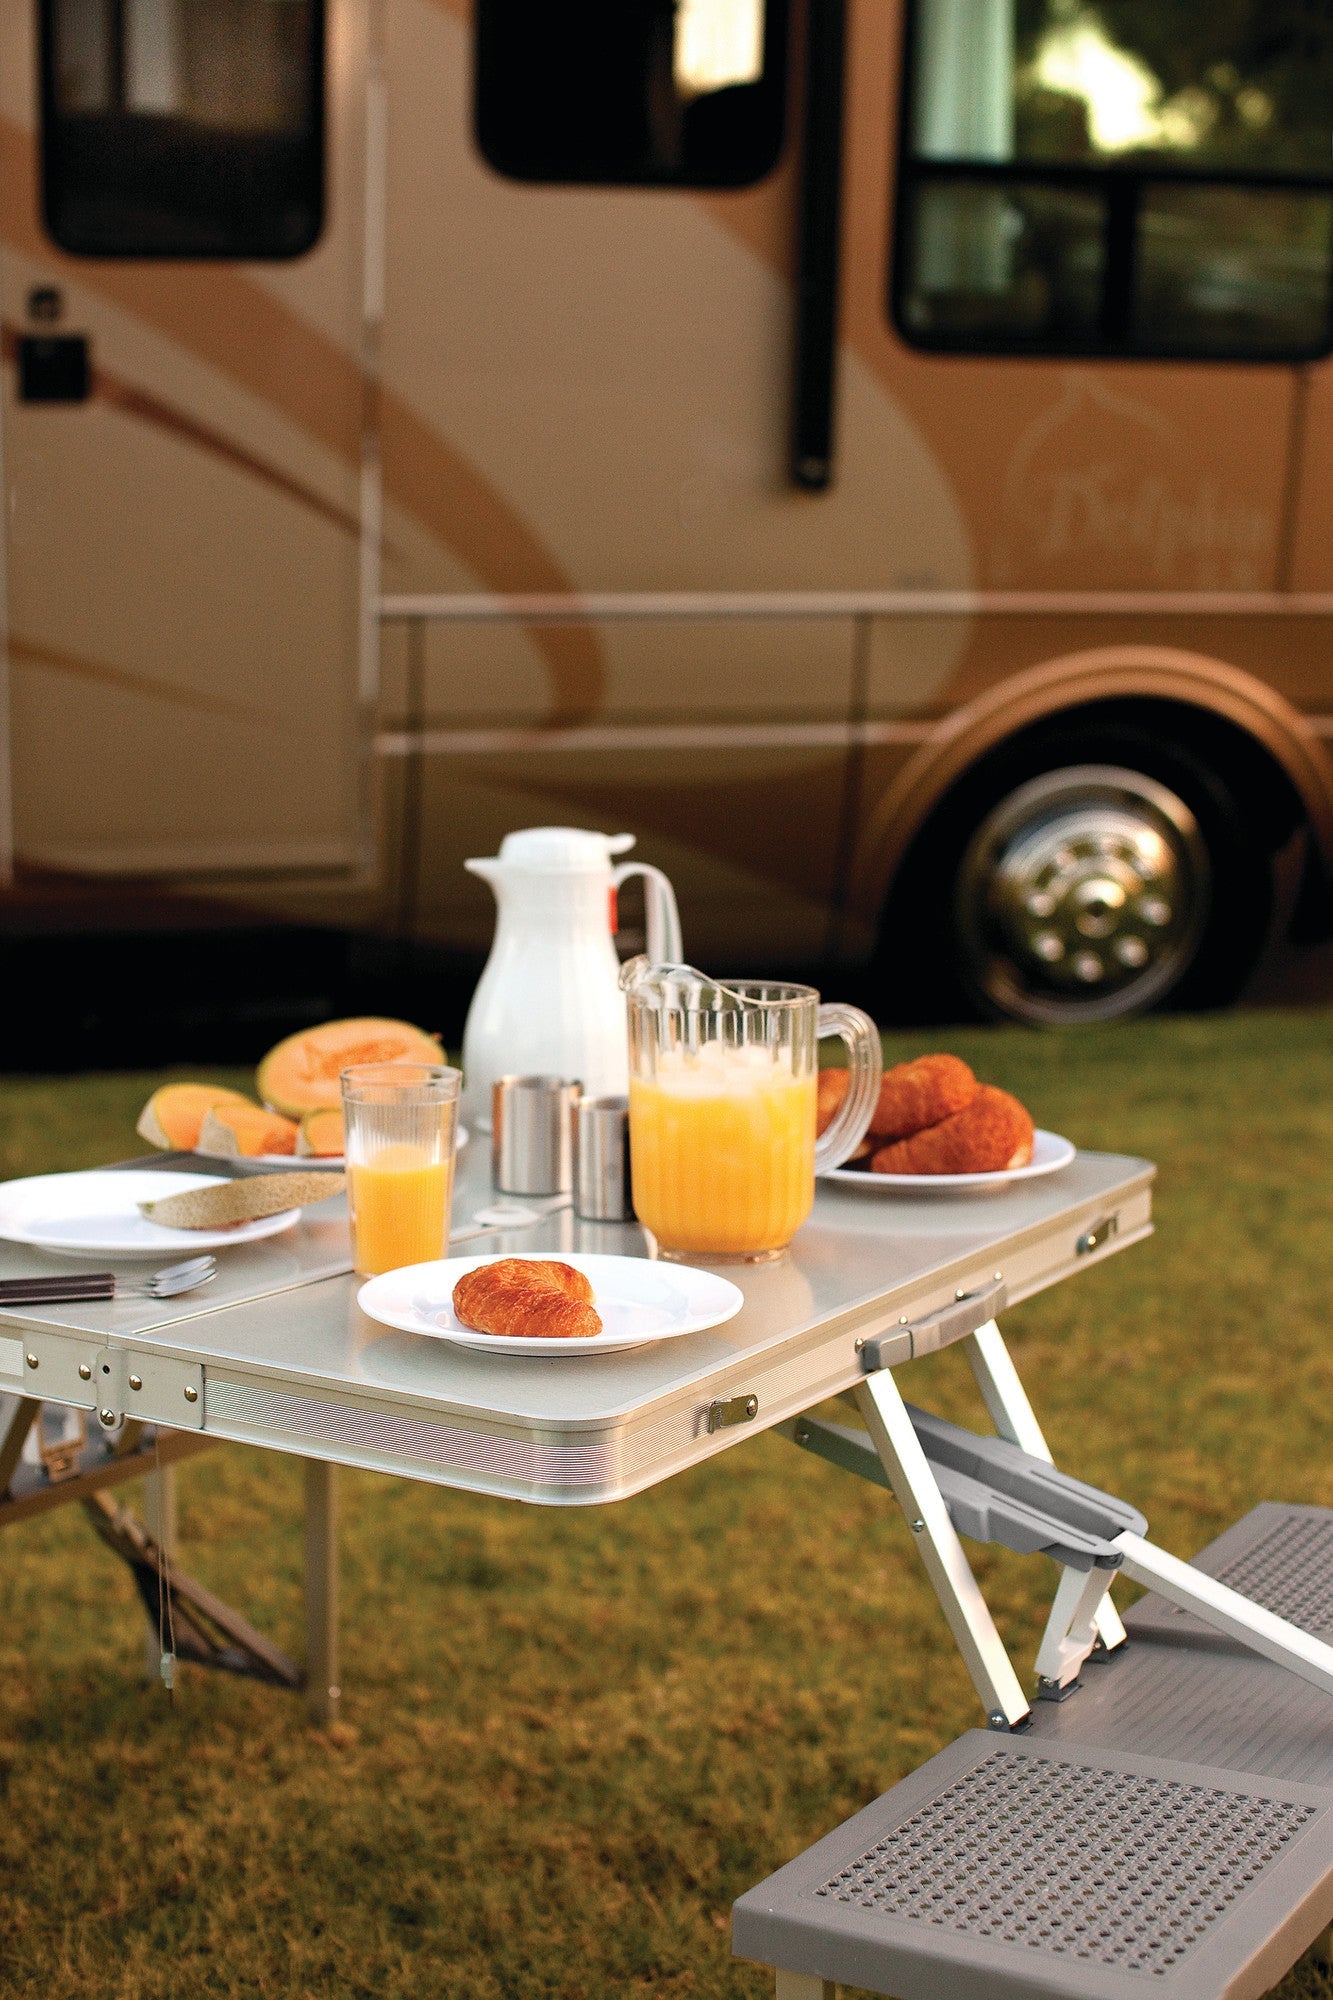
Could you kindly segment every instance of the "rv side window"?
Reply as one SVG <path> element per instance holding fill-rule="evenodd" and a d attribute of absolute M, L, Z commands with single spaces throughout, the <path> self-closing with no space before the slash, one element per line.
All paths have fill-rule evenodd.
<path fill-rule="evenodd" d="M 946 351 L 1283 360 L 1320 356 L 1333 345 L 1333 16 L 1328 8 L 1265 0 L 1210 6 L 1195 0 L 911 0 L 892 309 L 898 328 L 912 345 Z"/>
<path fill-rule="evenodd" d="M 738 187 L 758 181 L 775 165 L 781 148 L 785 115 L 788 0 L 477 0 L 475 116 L 478 145 L 489 164 L 510 177 L 535 182 Z"/>
<path fill-rule="evenodd" d="M 317 240 L 324 219 L 323 74 L 324 0 L 41 0 L 43 213 L 55 242 L 72 253 L 117 257 L 282 258 L 301 254 Z"/>

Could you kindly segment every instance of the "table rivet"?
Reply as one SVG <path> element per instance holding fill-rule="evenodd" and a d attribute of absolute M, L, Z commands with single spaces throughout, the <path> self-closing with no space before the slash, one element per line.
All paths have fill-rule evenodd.
<path fill-rule="evenodd" d="M 918 1517 L 913 1519 L 910 1525 L 913 1532 L 918 1534 L 924 1532 L 925 1527 L 925 1523 L 922 1518 Z"/>
<path fill-rule="evenodd" d="M 810 1432 L 808 1428 L 801 1426 L 794 1431 L 794 1440 L 799 1445 L 803 1445 L 809 1442 Z"/>
<path fill-rule="evenodd" d="M 900 1314 L 899 1319 L 899 1325 L 907 1325 L 908 1323 L 907 1315 L 903 1314 Z"/>
<path fill-rule="evenodd" d="M 90 1380 L 92 1372 L 90 1364 L 82 1363 L 78 1365 L 78 1374 L 80 1379 L 86 1382 Z"/>
<path fill-rule="evenodd" d="M 34 1352 L 27 1352 L 25 1358 L 28 1369 L 36 1370 L 39 1365 L 39 1358 Z"/>
<path fill-rule="evenodd" d="M 1002 1281 L 1003 1277 L 1003 1273 L 1002 1270 L 997 1270 L 994 1274 L 994 1281 L 998 1283 Z"/>
<path fill-rule="evenodd" d="M 864 1337 L 857 1337 L 854 1344 L 854 1351 L 858 1353 L 863 1351 L 865 1344 Z"/>
<path fill-rule="evenodd" d="M 106 1428 L 113 1428 L 117 1421 L 116 1413 L 109 1408 L 99 1409 L 99 1422 Z"/>
<path fill-rule="evenodd" d="M 960 1302 L 967 1297 L 966 1288 L 956 1288 L 955 1295 L 956 1302 Z"/>
<path fill-rule="evenodd" d="M 993 1730 L 1009 1730 L 1009 1723 L 1003 1712 L 997 1710 L 987 1714 L 987 1726 Z"/>
<path fill-rule="evenodd" d="M 130 1390 L 137 1391 L 142 1389 L 142 1378 L 136 1374 L 132 1374 L 128 1377 Z"/>
<path fill-rule="evenodd" d="M 198 1390 L 192 1386 L 186 1386 L 184 1390 L 184 1397 L 187 1402 L 193 1403 L 198 1400 Z"/>

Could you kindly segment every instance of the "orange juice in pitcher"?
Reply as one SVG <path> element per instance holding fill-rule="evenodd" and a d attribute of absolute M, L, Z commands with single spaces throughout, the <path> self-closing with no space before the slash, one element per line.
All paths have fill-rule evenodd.
<path fill-rule="evenodd" d="M 635 1211 L 666 1256 L 758 1261 L 781 1253 L 812 1209 L 816 1168 L 840 1164 L 858 1145 L 877 1099 L 881 1052 L 874 1024 L 855 1007 L 822 1006 L 813 988 L 773 982 L 713 982 L 688 967 L 647 968 L 640 964 L 625 969 L 630 1032 L 629 1122 Z M 817 1043 L 820 1035 L 837 1033 L 847 1042 L 853 1081 L 836 1118 L 822 1137 L 816 1140 Z"/>

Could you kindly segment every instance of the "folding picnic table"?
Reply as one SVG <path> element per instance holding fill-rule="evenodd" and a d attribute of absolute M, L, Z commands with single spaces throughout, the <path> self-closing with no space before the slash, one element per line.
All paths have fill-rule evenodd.
<path fill-rule="evenodd" d="M 359 1312 L 340 1201 L 309 1210 L 295 1232 L 232 1252 L 214 1288 L 174 1300 L 17 1309 L 0 1315 L 0 1392 L 76 1405 L 112 1434 L 128 1419 L 543 1505 L 593 1505 L 642 1490 L 767 1428 L 896 1493 L 982 1704 L 986 1727 L 951 1748 L 960 1768 L 914 1773 L 909 1829 L 945 1798 L 934 1863 L 965 1835 L 994 1855 L 1021 1830 L 1047 1858 L 1065 1855 L 1121 1780 L 1132 1788 L 1120 1841 L 1140 1838 L 1143 1811 L 1202 1784 L 1238 1865 L 1205 1913 L 1180 1905 L 1202 1942 L 1135 1969 L 1086 1949 L 1077 1893 L 1015 1945 L 996 1923 L 971 1918 L 964 1885 L 948 1916 L 889 1908 L 872 1858 L 842 1852 L 827 1878 L 856 1878 L 859 1900 L 799 1875 L 805 1856 L 737 1904 L 735 1948 L 776 1968 L 780 1994 L 822 1996 L 838 1978 L 897 1994 L 1118 1994 L 1141 1991 L 1144 1968 L 1164 1993 L 1239 1996 L 1296 1956 L 1333 1917 L 1333 1645 L 1333 1529 L 1333 1513 L 1304 1509 L 1318 1531 L 1300 1561 L 1315 1577 L 1292 1622 L 1266 1607 L 1269 1571 L 1252 1562 L 1247 1595 L 1154 1547 L 1135 1508 L 1057 1472 L 995 1318 L 1002 1309 L 1124 1249 L 1149 1233 L 1152 1168 L 1140 1160 L 1084 1152 L 1063 1172 L 981 1197 L 905 1196 L 821 1184 L 813 1216 L 784 1260 L 728 1269 L 746 1296 L 740 1314 L 714 1329 L 615 1355 L 517 1359 L 384 1328 Z M 1324 1744 L 1306 1760 L 1313 1784 L 1250 1761 L 1229 1773 L 1214 1730 L 1207 1767 L 1136 1749 L 1133 1722 L 1107 1724 L 1105 1689 L 1131 1683 L 1120 1663 L 1082 1679 L 1086 1664 L 1134 1658 L 1105 1586 L 1118 1569 L 1151 1585 L 1175 1650 L 1193 1672 L 1200 1657 L 1231 1702 L 1247 1674 L 1282 1687 L 1286 1719 L 1275 1734 Z M 1035 1712 L 1005 1650 L 960 1543 L 959 1532 L 1054 1556 L 1060 1579 L 1040 1650 Z M 997 1431 L 980 1438 L 905 1404 L 895 1374 L 920 1354 L 962 1343 Z M 565 1210 L 468 1248 L 651 1253 L 637 1226 L 584 1223 Z M 456 1227 L 493 1196 L 481 1147 L 464 1154 L 455 1203 Z M 811 1413 L 840 1394 L 860 1406 L 862 1430 Z M 0 1275 L 41 1266 L 30 1251 L 2 1246 Z M 1096 1752 L 1078 1743 L 1079 1705 L 1100 1717 Z M 899 1839 L 898 1786 L 878 1803 Z"/>

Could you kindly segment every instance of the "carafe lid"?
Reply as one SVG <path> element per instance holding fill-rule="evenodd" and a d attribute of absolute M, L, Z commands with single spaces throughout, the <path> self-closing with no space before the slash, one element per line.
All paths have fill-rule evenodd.
<path fill-rule="evenodd" d="M 626 832 L 610 836 L 594 831 L 562 827 L 537 827 L 511 831 L 501 842 L 498 858 L 504 865 L 540 873 L 600 873 L 609 868 L 611 856 L 623 853 L 635 844 L 635 836 Z"/>

